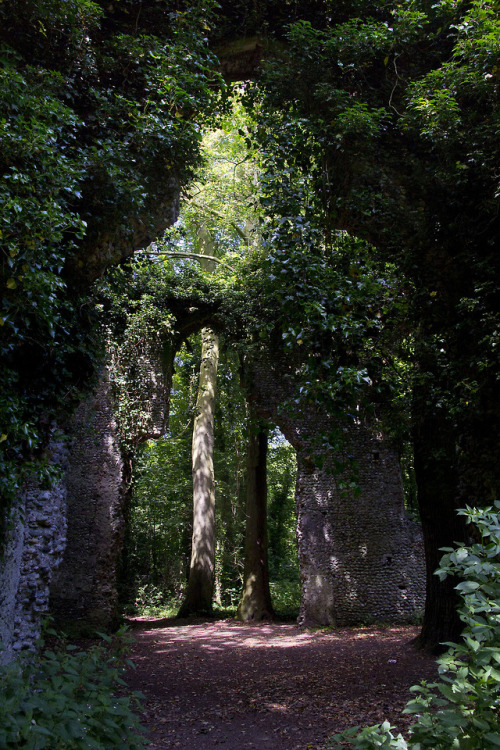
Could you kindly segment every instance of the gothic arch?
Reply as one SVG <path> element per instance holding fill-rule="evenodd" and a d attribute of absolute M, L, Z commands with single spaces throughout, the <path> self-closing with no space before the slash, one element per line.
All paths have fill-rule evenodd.
<path fill-rule="evenodd" d="M 342 427 L 344 443 L 341 453 L 321 449 L 321 436 L 339 427 L 330 416 L 295 398 L 296 362 L 276 361 L 263 349 L 245 362 L 245 388 L 257 411 L 277 425 L 297 452 L 298 470 L 296 489 L 297 526 L 302 586 L 300 622 L 306 625 L 342 625 L 379 620 L 395 622 L 409 621 L 423 606 L 425 571 L 422 540 L 418 525 L 405 515 L 398 457 L 376 424 L 357 419 Z M 52 584 L 52 610 L 65 619 L 80 619 L 102 627 L 114 617 L 116 602 L 116 568 L 123 537 L 123 500 L 129 478 L 118 444 L 108 372 L 105 368 L 94 395 L 79 408 L 73 428 L 74 438 L 67 476 L 68 500 L 68 543 L 65 556 Z M 144 392 L 157 404 L 149 432 L 141 437 L 159 437 L 167 427 L 172 365 L 181 342 L 208 322 L 217 326 L 217 319 L 207 311 L 192 307 L 179 312 L 178 335 L 169 343 L 169 357 L 150 362 L 150 382 Z M 353 471 L 357 488 L 352 487 Z"/>

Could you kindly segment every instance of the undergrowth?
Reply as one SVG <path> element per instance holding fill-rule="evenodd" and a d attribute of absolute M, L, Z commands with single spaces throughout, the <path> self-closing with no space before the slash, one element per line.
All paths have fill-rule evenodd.
<path fill-rule="evenodd" d="M 328 750 L 347 748 L 354 750 L 425 750 L 493 750 L 500 747 L 500 502 L 496 501 L 495 506 L 480 510 L 469 508 L 459 511 L 475 528 L 480 542 L 468 546 L 461 544 L 455 549 L 447 548 L 436 573 L 441 579 L 454 574 L 463 580 L 455 587 L 463 600 L 458 611 L 465 626 L 461 643 L 448 643 L 448 651 L 438 659 L 439 682 L 428 684 L 424 682 L 410 689 L 415 696 L 407 705 L 405 712 L 416 714 L 416 721 L 409 731 L 409 740 L 398 734 L 388 722 L 363 729 L 355 727 L 333 737 L 328 744 Z"/>
<path fill-rule="evenodd" d="M 0 668 L 0 750 L 116 750 L 143 750 L 147 745 L 135 710 L 140 709 L 140 693 L 123 694 L 125 685 L 122 677 L 126 668 L 132 666 L 126 655 L 129 639 L 123 628 L 115 636 L 101 635 L 103 642 L 84 650 L 69 644 L 55 633 L 47 631 L 54 645 L 42 644 L 38 654 L 25 654 L 14 662 Z"/>
<path fill-rule="evenodd" d="M 124 615 L 164 618 L 172 618 L 176 616 L 181 604 L 182 596 L 165 596 L 161 589 L 153 584 L 145 584 L 138 588 L 133 602 L 125 607 Z M 292 620 L 297 618 L 299 613 L 301 592 L 299 580 L 278 580 L 269 582 L 274 611 L 278 620 Z M 232 605 L 226 605 L 214 602 L 213 609 L 213 618 L 235 618 L 237 610 L 238 598 L 236 595 Z"/>

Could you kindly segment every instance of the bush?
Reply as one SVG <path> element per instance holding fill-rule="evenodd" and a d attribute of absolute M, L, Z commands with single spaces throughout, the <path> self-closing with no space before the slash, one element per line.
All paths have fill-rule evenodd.
<path fill-rule="evenodd" d="M 132 709 L 138 706 L 139 694 L 133 693 L 130 697 L 118 696 L 115 691 L 125 684 L 121 676 L 128 661 L 124 658 L 125 634 L 121 631 L 113 638 L 103 636 L 108 645 L 95 645 L 85 651 L 59 641 L 55 649 L 45 648 L 31 663 L 20 661 L 0 668 L 0 749 L 7 750 L 21 748 L 28 750 L 142 750 L 145 746 L 138 718 Z"/>
<path fill-rule="evenodd" d="M 298 577 L 293 580 L 281 579 L 270 582 L 270 587 L 273 609 L 278 616 L 285 619 L 296 619 L 299 613 L 301 596 L 301 584 Z"/>
<path fill-rule="evenodd" d="M 459 614 L 465 625 L 462 644 L 449 643 L 447 652 L 437 660 L 441 682 L 430 684 L 423 683 L 410 689 L 416 695 L 407 705 L 405 713 L 417 713 L 416 723 L 411 727 L 408 741 L 399 734 L 395 736 L 389 722 L 360 730 L 355 728 L 334 736 L 328 745 L 330 750 L 349 747 L 355 750 L 371 750 L 375 748 L 394 750 L 482 750 L 500 747 L 500 515 L 500 502 L 496 501 L 494 508 L 460 510 L 459 514 L 467 517 L 468 523 L 474 524 L 478 542 L 469 546 L 462 544 L 455 549 L 446 548 L 437 575 L 442 579 L 449 575 L 457 575 L 463 579 L 456 587 L 462 599 Z"/>

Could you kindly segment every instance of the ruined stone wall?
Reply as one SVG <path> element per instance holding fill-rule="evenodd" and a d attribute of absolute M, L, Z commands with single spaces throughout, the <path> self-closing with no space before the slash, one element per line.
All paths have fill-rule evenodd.
<path fill-rule="evenodd" d="M 321 455 L 325 461 L 320 469 L 314 456 L 322 454 L 317 437 L 339 427 L 328 415 L 295 400 L 294 368 L 289 362 L 275 366 L 263 360 L 248 367 L 247 386 L 258 412 L 278 425 L 297 452 L 298 468 L 296 491 L 297 527 L 302 584 L 301 624 L 348 624 L 378 620 L 397 622 L 409 620 L 424 604 L 424 561 L 422 540 L 418 526 L 405 516 L 398 458 L 376 426 L 359 419 L 344 427 L 343 453 Z M 117 597 L 116 577 L 124 530 L 124 507 L 128 474 L 119 446 L 119 428 L 108 368 L 104 368 L 92 395 L 79 405 L 70 429 L 72 437 L 67 456 L 57 458 L 66 464 L 65 480 L 52 490 L 28 489 L 11 536 L 8 552 L 0 568 L 0 581 L 7 582 L 2 588 L 0 635 L 12 650 L 28 647 L 38 635 L 42 613 L 46 612 L 50 584 L 50 608 L 60 622 L 83 622 L 87 628 L 104 628 L 112 622 L 116 613 Z M 151 374 L 144 391 L 150 401 L 149 434 L 161 435 L 167 422 L 171 374 L 151 362 Z M 337 461 L 346 463 L 344 472 L 334 471 Z M 67 544 L 61 564 L 56 568 L 67 536 Z M 354 480 L 359 489 L 359 495 L 348 485 Z"/>
<path fill-rule="evenodd" d="M 398 458 L 376 425 L 357 420 L 344 427 L 342 452 L 323 454 L 317 437 L 339 427 L 328 415 L 302 403 L 294 403 L 295 383 L 293 365 L 254 361 L 247 374 L 247 386 L 258 412 L 278 425 L 297 451 L 298 469 L 296 490 L 297 528 L 302 585 L 301 624 L 338 625 L 375 621 L 405 622 L 412 619 L 424 603 L 424 559 L 420 528 L 404 513 L 402 488 Z M 111 390 L 106 371 L 91 399 L 80 406 L 73 427 L 73 440 L 66 479 L 68 498 L 68 542 L 65 558 L 52 584 L 52 609 L 60 619 L 81 620 L 90 626 L 103 627 L 112 620 L 117 601 L 116 572 L 124 532 L 123 505 L 126 489 Z M 158 431 L 166 424 L 170 379 L 155 369 L 147 390 L 154 384 L 153 411 L 159 420 Z M 321 455 L 325 462 L 319 469 L 314 455 Z M 339 461 L 347 467 L 340 473 L 334 463 Z M 348 485 L 355 483 L 360 493 Z"/>
<path fill-rule="evenodd" d="M 343 447 L 340 453 L 324 452 L 316 438 L 340 427 L 327 414 L 295 402 L 293 369 L 285 366 L 274 367 L 268 362 L 253 362 L 248 380 L 254 403 L 263 415 L 276 423 L 297 451 L 298 467 L 296 490 L 297 529 L 302 586 L 302 598 L 299 622 L 309 625 L 336 625 L 375 621 L 402 622 L 410 620 L 424 607 L 425 587 L 425 566 L 422 535 L 419 526 L 405 514 L 399 462 L 396 454 L 374 424 L 354 420 L 342 428 Z M 319 469 L 314 454 L 320 455 L 325 462 Z M 338 463 L 346 467 L 338 472 Z"/>
<path fill-rule="evenodd" d="M 0 663 L 8 663 L 20 650 L 33 649 L 41 633 L 42 621 L 49 608 L 49 587 L 55 570 L 61 561 L 66 539 L 66 489 L 63 481 L 58 481 L 50 490 L 42 489 L 36 482 L 30 482 L 10 514 L 6 545 L 0 564 L 0 640 L 5 648 L 0 653 Z M 60 440 L 52 440 L 47 451 L 47 459 L 54 464 L 64 465 L 67 457 L 66 445 Z"/>
<path fill-rule="evenodd" d="M 68 427 L 70 441 L 52 440 L 47 451 L 47 459 L 62 468 L 63 478 L 48 490 L 31 482 L 11 512 L 4 553 L 0 561 L 0 640 L 4 649 L 0 654 L 0 663 L 9 661 L 17 651 L 34 647 L 40 635 L 43 619 L 50 610 L 59 624 L 82 623 L 88 628 L 105 628 L 113 622 L 117 609 L 117 569 L 124 533 L 124 505 L 129 475 L 122 458 L 116 414 L 116 400 L 113 396 L 109 368 L 103 367 L 101 376 L 93 392 L 81 403 Z M 159 360 L 146 362 L 144 355 L 138 365 L 141 382 L 139 395 L 141 420 L 135 427 L 142 440 L 145 434 L 157 437 L 163 433 L 167 422 L 171 374 Z"/>
<path fill-rule="evenodd" d="M 323 469 L 312 468 L 304 459 L 303 451 L 299 453 L 296 494 L 297 526 L 302 583 L 301 622 L 307 624 L 351 624 L 374 621 L 404 622 L 412 619 L 416 612 L 423 609 L 425 592 L 425 565 L 421 530 L 404 512 L 401 479 L 397 458 L 389 446 L 366 425 L 359 424 L 352 427 L 346 439 L 346 447 L 355 466 L 359 496 L 351 490 L 344 491 L 337 486 L 339 478 L 328 472 L 332 464 L 328 459 Z M 347 482 L 350 478 L 347 471 L 342 475 Z"/>
<path fill-rule="evenodd" d="M 117 600 L 116 585 L 116 570 L 124 528 L 122 508 L 123 498 L 123 465 L 117 437 L 117 427 L 114 415 L 108 371 L 105 367 L 93 394 L 82 402 L 75 413 L 71 426 L 71 441 L 65 478 L 68 525 L 67 532 L 67 543 L 62 562 L 53 578 L 51 586 L 51 611 L 60 623 L 84 621 L 90 626 L 104 627 L 110 623 L 115 612 Z"/>
<path fill-rule="evenodd" d="M 121 374 L 116 368 L 103 367 L 101 376 L 93 392 L 77 409 L 69 429 L 72 436 L 65 477 L 68 521 L 67 544 L 62 563 L 52 580 L 50 609 L 60 624 L 71 623 L 86 629 L 105 628 L 115 622 L 118 612 L 117 574 L 125 529 L 125 508 L 130 479 L 129 459 L 122 452 L 123 429 L 127 429 L 129 444 L 152 437 L 156 438 L 163 434 L 167 426 L 172 363 L 158 352 L 148 358 L 144 352 L 135 367 L 134 388 L 130 387 L 126 407 L 129 413 L 141 415 L 133 423 L 119 424 L 119 416 L 126 411 L 119 406 Z"/>
<path fill-rule="evenodd" d="M 48 450 L 48 458 L 63 469 L 65 477 L 49 490 L 30 484 L 11 510 L 3 553 L 0 557 L 0 645 L 0 663 L 9 661 L 17 651 L 34 646 L 40 634 L 42 619 L 49 611 L 49 591 L 52 608 L 60 619 L 82 618 L 89 623 L 106 625 L 113 616 L 116 602 L 116 569 L 123 533 L 123 500 L 126 489 L 126 478 L 118 445 L 115 407 L 111 405 L 109 383 L 106 376 L 100 382 L 95 393 L 81 404 L 72 423 L 65 427 L 71 438 L 69 455 L 64 442 L 51 443 Z M 177 220 L 179 208 L 179 184 L 176 178 L 162 173 L 161 189 L 148 196 L 148 213 L 156 213 L 156 222 L 145 223 L 136 217 L 104 230 L 90 226 L 78 253 L 68 260 L 65 270 L 71 286 L 83 291 L 110 266 L 130 257 L 137 248 L 146 246 Z M 137 427 L 142 439 L 163 434 L 169 405 L 164 401 L 170 390 L 163 368 L 141 360 L 137 365 L 142 377 L 146 371 L 149 376 L 141 381 L 142 424 Z"/>

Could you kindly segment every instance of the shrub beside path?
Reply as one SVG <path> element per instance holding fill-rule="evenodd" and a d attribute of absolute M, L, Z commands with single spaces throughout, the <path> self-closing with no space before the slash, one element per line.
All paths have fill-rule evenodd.
<path fill-rule="evenodd" d="M 289 623 L 244 624 L 232 620 L 206 621 L 155 620 L 151 618 L 135 618 L 131 622 L 136 640 L 130 655 L 137 668 L 128 675 L 128 686 L 145 694 L 143 722 L 147 729 L 151 750 L 212 750 L 216 748 L 223 750 L 323 750 L 327 739 L 333 734 L 353 725 L 369 725 L 388 720 L 402 731 L 412 722 L 412 717 L 401 716 L 401 712 L 410 696 L 409 687 L 423 679 L 434 680 L 437 672 L 434 658 L 414 649 L 411 642 L 419 628 L 406 626 L 349 628 L 313 631 L 300 629 Z"/>

